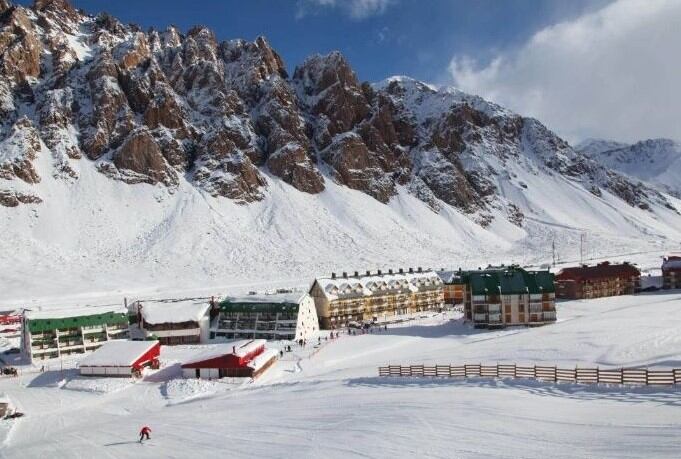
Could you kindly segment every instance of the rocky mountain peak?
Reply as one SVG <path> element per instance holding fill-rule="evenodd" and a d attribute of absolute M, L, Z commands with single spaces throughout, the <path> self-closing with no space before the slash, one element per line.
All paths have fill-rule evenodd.
<path fill-rule="evenodd" d="M 301 191 L 314 194 L 324 191 L 328 179 L 387 203 L 401 191 L 416 196 L 437 212 L 447 205 L 486 226 L 496 214 L 508 215 L 516 225 L 524 219 L 517 198 L 527 187 L 522 174 L 555 174 L 589 189 L 595 196 L 607 190 L 637 208 L 665 201 L 663 196 L 604 167 L 576 151 L 536 120 L 524 118 L 478 97 L 450 88 L 439 88 L 405 77 L 394 77 L 373 85 L 361 81 L 341 52 L 310 56 L 289 76 L 282 58 L 264 36 L 252 42 L 238 39 L 219 43 L 211 30 L 199 25 L 182 34 L 176 27 L 145 32 L 105 14 L 90 17 L 75 10 L 64 0 L 38 0 L 31 11 L 0 0 L 0 140 L 13 154 L 0 156 L 0 190 L 10 203 L 38 202 L 17 188 L 18 181 L 35 186 L 46 175 L 35 167 L 36 158 L 48 154 L 54 179 L 75 183 L 79 179 L 76 171 L 92 166 L 110 179 L 174 190 L 184 179 L 207 194 L 245 204 L 264 199 L 271 180 L 280 180 Z"/>

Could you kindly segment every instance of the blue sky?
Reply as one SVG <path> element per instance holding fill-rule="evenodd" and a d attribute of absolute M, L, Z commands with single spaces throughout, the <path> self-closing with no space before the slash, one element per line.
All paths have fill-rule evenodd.
<path fill-rule="evenodd" d="M 522 42 L 543 26 L 580 14 L 586 9 L 593 7 L 593 1 L 498 0 L 280 0 L 203 1 L 169 0 L 117 1 L 105 0 L 72 0 L 72 4 L 90 13 L 106 11 L 122 20 L 148 27 L 164 28 L 169 24 L 175 24 L 185 31 L 193 25 L 202 24 L 214 30 L 219 39 L 243 38 L 251 40 L 261 34 L 267 37 L 291 69 L 311 54 L 339 50 L 347 57 L 362 80 L 376 81 L 395 74 L 404 74 L 432 82 L 441 82 L 446 78 L 448 64 L 454 55 L 463 54 L 485 57 L 500 48 L 512 47 Z M 351 10 L 353 2 L 359 6 Z"/>

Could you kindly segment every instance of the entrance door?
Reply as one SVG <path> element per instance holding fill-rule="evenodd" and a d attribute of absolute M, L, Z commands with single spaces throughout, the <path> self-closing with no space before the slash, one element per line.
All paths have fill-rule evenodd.
<path fill-rule="evenodd" d="M 200 377 L 200 369 L 198 368 L 196 369 L 195 370 L 195 375 L 198 380 Z"/>

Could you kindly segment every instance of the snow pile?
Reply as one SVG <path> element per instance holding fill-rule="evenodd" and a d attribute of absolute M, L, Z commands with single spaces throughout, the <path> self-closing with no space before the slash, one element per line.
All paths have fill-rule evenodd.
<path fill-rule="evenodd" d="M 210 380 L 197 378 L 195 379 L 174 379 L 165 383 L 162 391 L 171 404 L 175 404 L 209 396 L 233 390 L 244 384 L 244 382 L 234 382 L 229 379 L 220 379 Z"/>
<path fill-rule="evenodd" d="M 67 380 L 61 387 L 61 389 L 73 391 L 94 393 L 97 394 L 108 394 L 124 390 L 135 383 L 129 378 L 124 378 L 104 377 L 100 378 L 94 377 L 76 377 Z"/>

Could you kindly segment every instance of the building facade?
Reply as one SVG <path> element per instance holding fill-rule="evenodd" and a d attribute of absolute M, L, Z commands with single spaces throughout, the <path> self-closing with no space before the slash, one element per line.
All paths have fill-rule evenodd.
<path fill-rule="evenodd" d="M 141 339 L 156 339 L 163 345 L 194 344 L 207 342 L 209 337 L 211 302 L 202 300 L 170 301 L 134 301 L 129 307 L 129 312 L 131 316 L 131 337 Z"/>
<path fill-rule="evenodd" d="M 375 275 L 368 271 L 363 276 L 356 272 L 352 276 L 344 272 L 340 277 L 333 274 L 329 277 L 316 278 L 311 287 L 310 294 L 314 300 L 321 329 L 331 329 L 346 326 L 351 322 L 375 322 L 389 319 L 394 316 L 441 309 L 444 305 L 442 281 L 434 271 L 424 271 L 419 268 L 394 272 L 390 269 L 386 274 L 379 270 Z"/>
<path fill-rule="evenodd" d="M 463 305 L 465 301 L 465 283 L 461 280 L 462 271 L 448 271 L 442 270 L 437 273 L 443 283 L 443 299 L 445 304 L 454 305 Z"/>
<path fill-rule="evenodd" d="M 227 377 L 245 377 L 256 378 L 276 362 L 278 353 L 275 349 L 265 349 L 265 340 L 243 340 L 229 343 L 206 346 L 206 349 L 198 350 L 196 354 L 190 357 L 181 365 L 184 378 L 216 379 Z"/>
<path fill-rule="evenodd" d="M 319 325 L 314 302 L 308 293 L 298 294 L 278 294 L 261 296 L 250 296 L 242 298 L 226 298 L 218 304 L 219 314 L 211 329 L 211 338 L 221 337 L 228 339 L 256 339 L 279 340 L 293 340 L 308 339 L 319 330 Z"/>
<path fill-rule="evenodd" d="M 160 346 L 159 341 L 138 341 L 120 340 L 106 342 L 98 349 L 84 358 L 79 363 L 80 374 L 86 376 L 131 377 L 139 377 L 144 368 L 159 368 Z"/>
<path fill-rule="evenodd" d="M 30 361 L 49 359 L 94 351 L 107 341 L 117 339 L 125 339 L 129 338 L 128 316 L 122 309 L 98 308 L 88 308 L 74 310 L 24 311 L 22 322 L 22 347 L 23 351 Z"/>
<path fill-rule="evenodd" d="M 474 271 L 458 271 L 449 281 L 463 287 L 464 297 L 463 303 L 465 319 L 477 328 L 501 328 L 509 326 L 537 326 L 556 322 L 554 275 L 548 271 L 527 271 L 515 265 L 486 268 Z"/>
<path fill-rule="evenodd" d="M 663 289 L 681 289 L 681 256 L 669 256 L 664 258 L 662 266 L 663 285 Z"/>
<path fill-rule="evenodd" d="M 571 299 L 587 299 L 632 294 L 640 289 L 641 281 L 641 275 L 640 270 L 630 263 L 612 264 L 606 261 L 593 266 L 584 265 L 577 267 L 564 268 L 556 276 L 556 294 L 558 298 Z"/>

